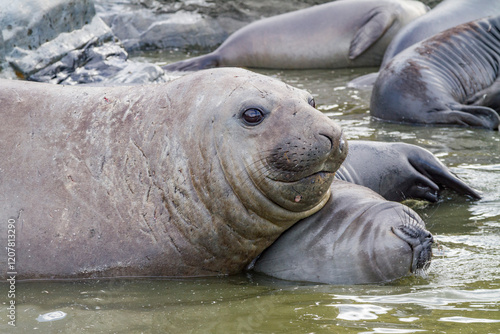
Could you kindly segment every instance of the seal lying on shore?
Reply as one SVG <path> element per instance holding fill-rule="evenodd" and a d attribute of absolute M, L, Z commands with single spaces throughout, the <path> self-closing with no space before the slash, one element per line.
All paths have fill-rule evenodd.
<path fill-rule="evenodd" d="M 391 42 L 387 48 L 382 62 L 381 67 L 385 66 L 393 57 L 412 45 L 445 30 L 452 28 L 458 25 L 490 16 L 495 16 L 500 14 L 500 1 L 496 0 L 445 0 L 440 3 L 430 11 L 416 19 L 401 29 Z"/>
<path fill-rule="evenodd" d="M 386 50 L 380 68 L 381 69 L 397 54 L 414 44 L 452 27 L 489 16 L 500 15 L 500 1 L 496 0 L 444 0 L 424 15 L 417 18 L 401 29 L 392 40 Z M 348 87 L 361 88 L 372 87 L 379 73 L 375 72 L 359 77 L 349 82 Z"/>
<path fill-rule="evenodd" d="M 214 67 L 225 67 L 229 66 L 246 67 L 293 69 L 334 68 L 378 66 L 390 41 L 401 28 L 416 18 L 424 14 L 428 9 L 425 5 L 417 1 L 383 0 L 345 0 L 328 3 L 256 21 L 242 28 L 234 33 L 212 53 L 163 66 L 166 71 L 190 71 Z"/>
<path fill-rule="evenodd" d="M 291 87 L 280 81 L 240 69 L 214 69 L 185 76 L 166 84 L 128 87 L 78 87 L 0 80 L 1 125 L 0 170 L 2 174 L 0 210 L 3 222 L 16 221 L 16 270 L 18 279 L 75 278 L 113 276 L 185 276 L 231 274 L 239 272 L 291 225 L 321 209 L 330 196 L 330 183 L 348 151 L 341 130 L 333 121 L 310 105 L 313 100 L 309 93 Z M 7 224 L 0 224 L 1 246 L 6 246 Z M 3 278 L 8 270 L 5 251 L 0 258 Z"/>
<path fill-rule="evenodd" d="M 500 121 L 498 110 L 492 109 L 496 105 L 500 92 L 498 83 L 500 67 L 500 16 L 483 19 L 460 25 L 445 31 L 408 48 L 393 58 L 381 71 L 375 83 L 372 93 L 370 105 L 371 115 L 380 119 L 397 122 L 428 124 L 440 124 L 479 127 L 490 129 L 498 129 Z"/>
<path fill-rule="evenodd" d="M 281 279 L 336 284 L 362 284 L 386 282 L 426 269 L 429 265 L 432 252 L 433 237 L 425 228 L 425 224 L 413 210 L 399 203 L 388 201 L 369 189 L 355 184 L 335 180 L 332 184 L 332 195 L 324 208 L 315 214 L 299 222 L 286 231 L 279 239 L 259 256 L 253 265 L 253 270 Z"/>

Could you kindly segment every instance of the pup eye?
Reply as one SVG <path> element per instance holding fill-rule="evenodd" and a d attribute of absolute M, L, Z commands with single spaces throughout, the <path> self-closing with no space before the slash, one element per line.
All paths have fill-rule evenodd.
<path fill-rule="evenodd" d="M 308 102 L 312 107 L 316 108 L 316 106 L 314 98 L 310 98 Z"/>
<path fill-rule="evenodd" d="M 242 115 L 244 122 L 248 125 L 254 126 L 257 125 L 262 122 L 265 116 L 261 110 L 253 108 L 252 108 L 245 110 Z"/>

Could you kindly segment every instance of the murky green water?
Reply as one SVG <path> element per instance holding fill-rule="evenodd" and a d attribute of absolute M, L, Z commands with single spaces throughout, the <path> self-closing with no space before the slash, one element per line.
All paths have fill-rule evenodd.
<path fill-rule="evenodd" d="M 280 281 L 253 274 L 232 277 L 177 280 L 113 280 L 78 282 L 18 282 L 16 286 L 16 332 L 7 323 L 6 303 L 0 313 L 0 332 L 48 333 L 337 333 L 500 333 L 500 134 L 492 131 L 458 128 L 406 126 L 380 122 L 371 119 L 368 113 L 370 92 L 347 89 L 345 83 L 370 69 L 359 70 L 311 71 L 258 71 L 312 92 L 320 109 L 342 125 L 349 139 L 408 142 L 427 148 L 467 182 L 483 192 L 484 199 L 474 202 L 447 192 L 438 204 L 414 203 L 438 243 L 434 249 L 434 259 L 427 277 L 410 277 L 385 285 L 339 286 L 304 284 Z M 166 53 L 147 55 L 146 60 L 161 63 L 180 59 L 183 55 Z M 59 320 L 44 322 L 36 320 L 39 315 L 61 310 L 67 315 Z M 2 285 L 1 300 L 5 299 L 6 287 Z"/>

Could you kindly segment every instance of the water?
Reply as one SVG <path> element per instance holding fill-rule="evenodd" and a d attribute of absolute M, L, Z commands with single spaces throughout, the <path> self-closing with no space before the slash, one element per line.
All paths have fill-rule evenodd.
<path fill-rule="evenodd" d="M 426 277 L 407 277 L 388 284 L 349 286 L 316 285 L 281 281 L 254 274 L 244 274 L 232 277 L 162 280 L 143 279 L 72 282 L 18 282 L 16 287 L 17 317 L 17 332 L 7 325 L 6 302 L 0 315 L 0 333 L 43 333 L 322 333 L 499 333 L 500 326 L 500 133 L 492 131 L 449 127 L 426 127 L 391 124 L 373 120 L 368 113 L 370 92 L 345 88 L 348 81 L 373 69 L 344 70 L 288 71 L 262 70 L 258 72 L 278 78 L 290 84 L 310 91 L 315 97 L 318 108 L 340 123 L 349 139 L 388 141 L 401 141 L 425 147 L 435 154 L 458 175 L 484 194 L 482 200 L 472 201 L 446 191 L 441 202 L 434 204 L 416 201 L 408 203 L 422 216 L 437 242 L 431 267 Z M 179 53 L 159 52 L 137 55 L 135 59 L 163 64 L 185 57 Z M 6 296 L 5 286 L 1 286 L 1 295 Z M 53 320 L 41 322 L 36 318 Z"/>

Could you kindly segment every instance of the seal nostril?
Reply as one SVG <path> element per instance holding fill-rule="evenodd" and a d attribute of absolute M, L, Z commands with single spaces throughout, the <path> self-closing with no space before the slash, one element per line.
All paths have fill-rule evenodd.
<path fill-rule="evenodd" d="M 328 135 L 321 133 L 320 134 L 320 135 L 325 137 L 329 140 L 330 144 L 330 150 L 332 150 L 334 146 L 334 142 L 332 138 Z"/>

